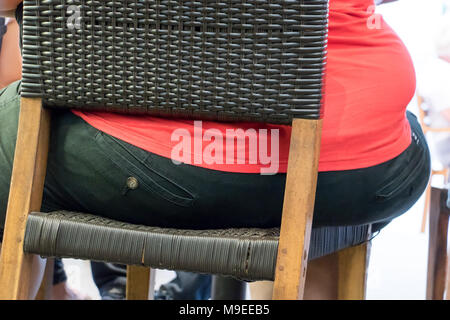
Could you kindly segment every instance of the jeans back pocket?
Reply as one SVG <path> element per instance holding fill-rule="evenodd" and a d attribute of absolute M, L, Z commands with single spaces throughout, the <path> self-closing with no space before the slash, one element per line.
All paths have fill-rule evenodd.
<path fill-rule="evenodd" d="M 193 205 L 194 197 L 189 191 L 178 183 L 170 179 L 158 172 L 157 168 L 153 168 L 148 160 L 151 154 L 146 151 L 122 141 L 100 131 L 95 138 L 98 146 L 105 154 L 117 167 L 120 170 L 127 175 L 136 177 L 140 186 L 142 186 L 145 190 L 177 205 L 185 207 L 189 207 Z"/>
<path fill-rule="evenodd" d="M 417 176 L 416 172 L 422 168 L 426 159 L 422 145 L 412 142 L 409 148 L 396 159 L 393 165 L 397 167 L 393 171 L 382 185 L 382 186 L 376 193 L 376 198 L 379 200 L 385 200 L 393 197 L 412 185 Z"/>

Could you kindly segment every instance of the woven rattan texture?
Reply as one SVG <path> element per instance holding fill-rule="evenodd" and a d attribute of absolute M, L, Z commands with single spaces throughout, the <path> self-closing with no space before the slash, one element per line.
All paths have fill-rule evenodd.
<path fill-rule="evenodd" d="M 324 71 L 327 35 L 328 0 L 207 0 L 199 1 L 161 0 L 24 0 L 24 32 L 22 97 L 43 97 L 46 106 L 110 111 L 136 114 L 143 113 L 164 116 L 227 121 L 258 121 L 289 124 L 293 117 L 317 119 L 321 117 L 322 79 Z"/>
<path fill-rule="evenodd" d="M 28 218 L 23 251 L 51 257 L 65 257 L 137 265 L 144 265 L 162 269 L 179 270 L 235 276 L 247 280 L 273 280 L 277 253 L 279 229 L 254 229 L 184 230 L 160 228 L 123 223 L 87 214 L 60 211 L 51 213 L 32 213 Z M 312 228 L 309 258 L 313 259 L 352 245 L 368 240 L 370 229 L 368 225 L 363 226 Z"/>

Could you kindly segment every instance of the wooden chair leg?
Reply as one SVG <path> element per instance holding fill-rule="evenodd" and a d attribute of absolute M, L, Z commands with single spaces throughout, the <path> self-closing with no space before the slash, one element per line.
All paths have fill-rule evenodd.
<path fill-rule="evenodd" d="M 153 300 L 154 294 L 155 270 L 147 267 L 137 266 L 127 266 L 127 273 L 126 296 L 126 300 Z"/>
<path fill-rule="evenodd" d="M 317 181 L 320 144 L 321 138 L 322 120 L 316 120 L 294 119 L 292 126 L 292 130 L 283 210 L 274 286 L 273 299 L 282 300 L 288 300 L 303 299 L 308 255 Z"/>
<path fill-rule="evenodd" d="M 444 297 L 446 278 L 447 268 L 447 249 L 448 229 L 450 210 L 446 206 L 447 190 L 435 188 L 432 188 L 431 192 L 429 222 L 429 245 L 428 260 L 427 283 L 426 300 L 442 300 Z"/>
<path fill-rule="evenodd" d="M 54 265 L 54 258 L 48 258 L 46 264 L 46 266 L 44 276 L 40 287 L 35 299 L 38 300 L 51 300 L 52 298 L 53 279 Z"/>
<path fill-rule="evenodd" d="M 22 98 L 20 112 L 15 154 L 7 211 L 0 263 L 0 299 L 24 299 L 35 298 L 30 286 L 33 279 L 33 262 L 37 268 L 39 260 L 37 256 L 30 255 L 23 253 L 23 243 L 26 223 L 28 214 L 32 211 L 39 211 L 41 206 L 47 161 L 50 130 L 50 111 L 43 108 L 41 98 Z"/>
<path fill-rule="evenodd" d="M 338 260 L 338 300 L 364 300 L 365 298 L 367 278 L 367 270 L 370 253 L 370 241 L 363 244 L 345 249 L 337 252 Z"/>

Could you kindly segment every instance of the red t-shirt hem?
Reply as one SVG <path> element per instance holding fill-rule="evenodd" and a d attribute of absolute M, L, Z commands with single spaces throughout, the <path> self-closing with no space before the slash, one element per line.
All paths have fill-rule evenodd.
<path fill-rule="evenodd" d="M 356 159 L 329 161 L 319 161 L 318 172 L 352 170 L 365 168 L 374 166 L 390 160 L 401 154 L 411 143 L 411 134 L 409 124 L 406 124 L 404 129 L 410 132 L 405 132 L 397 142 L 388 146 L 379 149 L 377 153 L 367 157 L 360 157 Z M 125 130 L 118 131 L 116 127 L 112 126 L 105 122 L 98 123 L 94 117 L 88 113 L 76 110 L 71 110 L 75 115 L 79 116 L 90 125 L 109 135 L 126 142 L 133 141 L 132 145 L 147 151 L 166 158 L 171 159 L 172 148 L 168 145 L 160 144 L 156 146 L 149 145 L 147 140 L 141 140 L 134 136 L 130 139 L 127 135 Z M 214 163 L 210 164 L 203 162 L 199 163 L 189 163 L 189 164 L 207 169 L 227 172 L 240 173 L 261 173 L 261 170 L 269 167 L 269 165 L 257 164 L 220 164 Z M 276 173 L 286 173 L 288 164 L 287 161 L 280 160 L 276 165 L 277 167 Z"/>

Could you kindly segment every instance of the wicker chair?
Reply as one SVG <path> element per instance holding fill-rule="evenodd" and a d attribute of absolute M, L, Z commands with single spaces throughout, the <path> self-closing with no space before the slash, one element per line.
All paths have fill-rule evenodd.
<path fill-rule="evenodd" d="M 24 0 L 24 7 L 22 96 L 19 127 L 0 267 L 0 297 L 7 299 L 28 299 L 33 254 L 49 257 L 70 257 L 127 264 L 129 277 L 127 293 L 131 299 L 148 298 L 149 267 L 191 271 L 229 276 L 247 280 L 275 280 L 274 299 L 297 299 L 303 296 L 307 260 L 356 243 L 366 243 L 341 252 L 340 298 L 364 298 L 365 269 L 370 226 L 358 226 L 311 229 L 321 131 L 322 79 L 325 65 L 328 7 L 328 0 L 269 1 L 251 0 L 234 0 L 191 2 L 172 0 Z M 49 139 L 50 110 L 56 108 L 82 108 L 103 111 L 222 121 L 255 121 L 293 125 L 281 229 L 177 230 L 127 224 L 82 213 L 64 212 L 40 213 Z M 69 25 L 69 5 L 79 5 L 82 23 Z"/>

